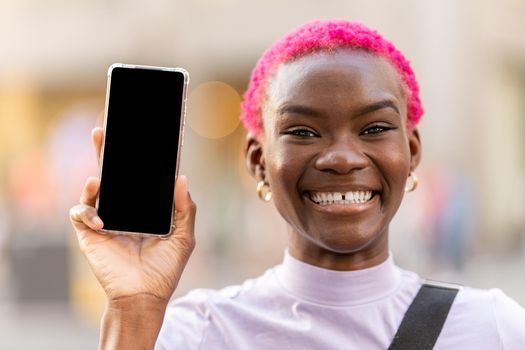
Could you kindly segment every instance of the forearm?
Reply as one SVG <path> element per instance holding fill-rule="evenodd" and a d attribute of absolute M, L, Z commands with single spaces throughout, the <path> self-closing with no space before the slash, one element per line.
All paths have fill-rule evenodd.
<path fill-rule="evenodd" d="M 99 349 L 127 349 L 134 350 L 153 349 L 159 332 L 162 325 L 167 303 L 159 300 L 151 296 L 134 297 L 124 298 L 108 303 L 101 321 L 101 331 L 100 336 Z"/>

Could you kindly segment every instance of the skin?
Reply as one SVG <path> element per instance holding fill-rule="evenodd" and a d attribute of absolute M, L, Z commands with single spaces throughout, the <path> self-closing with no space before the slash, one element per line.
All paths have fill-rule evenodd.
<path fill-rule="evenodd" d="M 335 53 L 310 55 L 281 66 L 268 88 L 263 117 L 264 131 L 261 135 L 248 134 L 245 151 L 248 168 L 257 181 L 267 181 L 272 191 L 275 206 L 287 223 L 290 253 L 298 259 L 317 266 L 338 270 L 355 270 L 377 265 L 388 257 L 388 226 L 403 197 L 405 183 L 410 171 L 415 169 L 420 159 L 420 142 L 417 130 L 406 131 L 406 97 L 399 76 L 389 63 L 382 59 L 360 51 L 340 50 Z M 162 324 L 167 304 L 176 287 L 195 245 L 194 230 L 196 207 L 189 194 L 186 177 L 180 175 L 175 186 L 175 233 L 166 240 L 97 233 L 104 226 L 94 209 L 99 187 L 99 178 L 89 178 L 81 194 L 80 203 L 70 209 L 70 218 L 77 235 L 80 249 L 105 292 L 107 304 L 101 323 L 100 349 L 153 349 Z M 356 205 L 320 206 L 311 201 L 308 192 L 366 190 L 374 190 L 374 198 L 366 204 Z M 103 128 L 95 128 L 91 134 L 98 160 L 104 137 Z"/>
<path fill-rule="evenodd" d="M 267 181 L 272 191 L 275 206 L 288 224 L 289 253 L 300 260 L 316 266 L 337 270 L 354 270 L 375 266 L 388 258 L 388 227 L 401 202 L 407 178 L 419 163 L 421 150 L 418 130 L 406 131 L 406 95 L 398 73 L 386 60 L 365 52 L 345 49 L 332 53 L 314 54 L 280 66 L 268 89 L 263 111 L 264 132 L 260 135 L 249 135 L 246 150 L 248 167 L 256 179 Z M 331 192 L 344 192 L 353 190 L 372 190 L 375 196 L 366 204 L 321 206 L 313 202 L 309 195 L 312 191 Z"/>

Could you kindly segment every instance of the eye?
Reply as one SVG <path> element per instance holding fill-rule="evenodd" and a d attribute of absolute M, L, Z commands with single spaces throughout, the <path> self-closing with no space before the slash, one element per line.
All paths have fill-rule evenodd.
<path fill-rule="evenodd" d="M 295 128 L 297 129 L 293 129 L 285 131 L 284 134 L 289 135 L 295 136 L 301 138 L 305 138 L 318 137 L 318 134 L 313 131 L 309 129 L 303 128 Z"/>
<path fill-rule="evenodd" d="M 368 127 L 361 132 L 360 135 L 376 135 L 381 134 L 387 131 L 395 129 L 394 127 L 379 124 L 375 124 Z"/>

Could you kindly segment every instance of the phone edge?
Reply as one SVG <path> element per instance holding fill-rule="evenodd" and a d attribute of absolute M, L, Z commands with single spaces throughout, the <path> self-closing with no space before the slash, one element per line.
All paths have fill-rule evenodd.
<path fill-rule="evenodd" d="M 186 118 L 186 111 L 187 93 L 190 79 L 188 71 L 181 67 L 167 67 L 118 63 L 114 63 L 109 66 L 107 73 L 107 83 L 103 125 L 104 135 L 99 160 L 99 179 L 101 184 L 102 178 L 102 171 L 104 155 L 104 149 L 106 138 L 106 130 L 109 101 L 109 96 L 111 84 L 111 79 L 112 73 L 115 68 L 136 68 L 143 69 L 160 70 L 176 72 L 183 74 L 184 80 L 180 115 L 182 120 L 179 124 L 179 138 L 177 146 L 178 149 L 175 172 L 175 185 L 179 175 L 179 167 L 183 149 L 184 141 L 184 134 Z M 175 229 L 175 213 L 174 209 L 175 205 L 175 199 L 173 193 L 172 208 L 172 212 L 170 224 L 170 231 L 166 234 L 144 233 L 128 231 L 120 231 L 101 229 L 96 231 L 102 234 L 109 234 L 132 235 L 144 237 L 156 237 L 162 239 L 168 239 L 173 233 Z M 98 214 L 100 188 L 95 203 L 95 208 Z"/>

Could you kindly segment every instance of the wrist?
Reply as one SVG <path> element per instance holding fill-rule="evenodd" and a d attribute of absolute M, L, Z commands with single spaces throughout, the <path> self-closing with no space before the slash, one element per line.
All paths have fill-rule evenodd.
<path fill-rule="evenodd" d="M 149 314 L 154 313 L 160 313 L 164 314 L 166 308 L 169 300 L 163 299 L 151 294 L 138 294 L 133 296 L 120 297 L 115 299 L 108 300 L 106 306 L 106 312 L 113 312 L 117 314 L 129 315 L 140 314 L 144 312 Z"/>
<path fill-rule="evenodd" d="M 138 349 L 153 348 L 162 324 L 168 301 L 156 297 L 152 295 L 138 295 L 130 297 L 124 297 L 108 301 L 101 323 L 100 349 Z"/>

